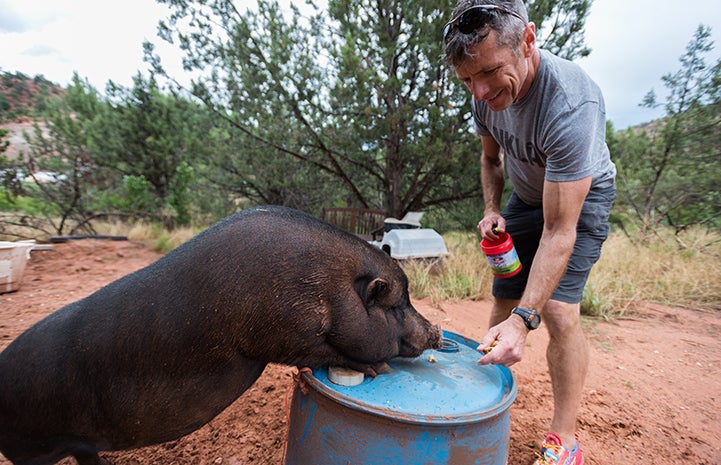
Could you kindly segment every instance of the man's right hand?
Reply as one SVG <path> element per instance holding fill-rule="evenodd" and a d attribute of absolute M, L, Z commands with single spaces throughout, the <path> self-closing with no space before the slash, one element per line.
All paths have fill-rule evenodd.
<path fill-rule="evenodd" d="M 505 231 L 506 221 L 499 213 L 491 213 L 485 215 L 483 219 L 477 224 L 477 229 L 482 238 L 488 240 L 497 240 L 499 237 L 496 232 Z"/>
<path fill-rule="evenodd" d="M 526 338 L 529 331 L 520 317 L 516 315 L 511 315 L 510 317 L 490 329 L 486 335 L 480 342 L 477 350 L 482 353 L 497 341 L 496 345 L 477 362 L 481 365 L 494 364 L 509 367 L 522 359 Z"/>

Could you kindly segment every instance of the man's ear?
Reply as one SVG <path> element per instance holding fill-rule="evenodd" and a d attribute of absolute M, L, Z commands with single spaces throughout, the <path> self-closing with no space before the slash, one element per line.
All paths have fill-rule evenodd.
<path fill-rule="evenodd" d="M 524 29 L 523 34 L 521 48 L 523 52 L 523 56 L 527 58 L 531 56 L 535 50 L 536 39 L 535 28 L 536 30 L 534 22 L 529 22 Z"/>

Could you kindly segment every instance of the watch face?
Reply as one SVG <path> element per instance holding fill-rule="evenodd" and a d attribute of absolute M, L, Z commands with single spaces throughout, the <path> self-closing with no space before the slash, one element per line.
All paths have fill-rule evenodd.
<path fill-rule="evenodd" d="M 515 307 L 512 312 L 522 317 L 527 328 L 532 330 L 537 329 L 540 325 L 541 319 L 539 314 L 534 310 L 530 310 L 519 307 Z"/>
<path fill-rule="evenodd" d="M 525 319 L 527 326 L 531 329 L 535 329 L 539 327 L 541 321 L 540 316 L 534 310 L 533 312 L 529 312 L 529 314 Z"/>

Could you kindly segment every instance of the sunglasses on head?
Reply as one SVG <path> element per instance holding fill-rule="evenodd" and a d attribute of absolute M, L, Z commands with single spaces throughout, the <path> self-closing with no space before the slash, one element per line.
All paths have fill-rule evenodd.
<path fill-rule="evenodd" d="M 511 15 L 525 22 L 525 20 L 518 14 L 505 8 L 495 5 L 474 5 L 463 11 L 453 18 L 444 26 L 443 33 L 444 42 L 448 42 L 448 37 L 453 28 L 457 27 L 459 31 L 465 35 L 470 34 L 489 23 L 495 16 L 498 12 Z"/>

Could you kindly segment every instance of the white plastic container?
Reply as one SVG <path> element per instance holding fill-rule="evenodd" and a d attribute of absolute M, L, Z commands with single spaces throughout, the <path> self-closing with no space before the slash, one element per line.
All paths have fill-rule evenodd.
<path fill-rule="evenodd" d="M 439 233 L 432 229 L 393 229 L 384 233 L 382 241 L 374 243 L 395 259 L 432 258 L 441 258 L 447 256 L 448 252 L 443 239 Z"/>
<path fill-rule="evenodd" d="M 12 242 L 0 241 L 0 293 L 12 292 L 18 290 L 21 284 L 27 262 L 30 257 L 30 253 L 35 243 L 31 241 L 23 242 Z"/>

